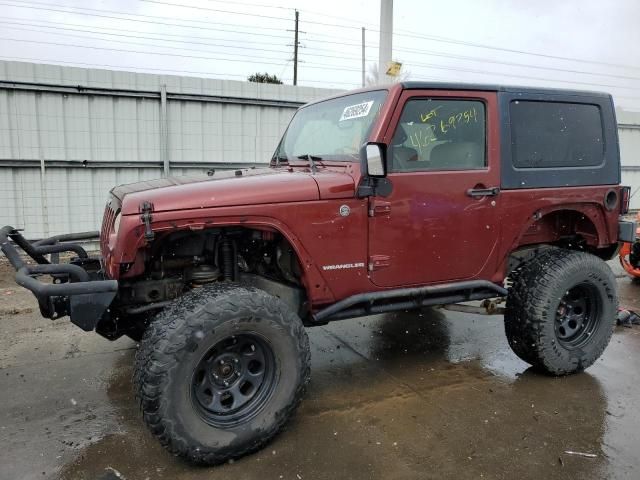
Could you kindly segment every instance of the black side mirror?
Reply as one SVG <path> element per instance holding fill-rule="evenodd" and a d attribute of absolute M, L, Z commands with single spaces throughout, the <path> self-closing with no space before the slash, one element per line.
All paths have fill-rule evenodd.
<path fill-rule="evenodd" d="M 362 177 L 356 191 L 357 198 L 363 198 L 371 196 L 380 196 L 385 197 L 391 194 L 392 190 L 392 183 L 386 178 L 387 174 L 385 158 L 386 154 L 386 145 L 375 143 L 367 143 L 361 150 Z"/>
<path fill-rule="evenodd" d="M 385 153 L 384 145 L 373 143 L 367 143 L 363 152 L 364 156 L 364 165 L 366 168 L 367 175 L 374 178 L 382 178 L 386 177 L 386 167 L 384 159 Z"/>

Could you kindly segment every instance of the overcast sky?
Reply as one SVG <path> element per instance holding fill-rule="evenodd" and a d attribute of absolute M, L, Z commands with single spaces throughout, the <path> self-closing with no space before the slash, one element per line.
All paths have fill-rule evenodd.
<path fill-rule="evenodd" d="M 353 88 L 361 86 L 361 27 L 366 27 L 366 58 L 368 70 L 377 60 L 379 2 L 359 0 L 285 0 L 270 3 L 266 0 L 50 0 L 0 0 L 0 58 L 129 70 L 225 78 L 240 80 L 257 71 L 273 73 L 291 84 L 292 72 L 294 9 L 300 10 L 300 44 L 299 85 Z M 394 0 L 394 59 L 403 63 L 403 72 L 407 79 L 533 85 L 605 91 L 614 94 L 617 106 L 640 112 L 640 2 L 636 0 L 536 0 L 450 0 L 444 1 Z"/>

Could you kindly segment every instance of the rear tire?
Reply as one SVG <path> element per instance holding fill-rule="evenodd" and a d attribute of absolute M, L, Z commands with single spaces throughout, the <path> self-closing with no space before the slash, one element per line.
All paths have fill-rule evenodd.
<path fill-rule="evenodd" d="M 211 284 L 189 292 L 158 314 L 145 333 L 136 356 L 134 381 L 144 420 L 154 436 L 173 454 L 201 464 L 216 464 L 248 454 L 261 448 L 281 430 L 292 415 L 302 398 L 310 376 L 310 354 L 308 338 L 301 321 L 283 302 L 261 290 L 230 284 Z"/>
<path fill-rule="evenodd" d="M 509 344 L 518 357 L 537 368 L 553 375 L 565 375 L 584 370 L 599 358 L 608 344 L 616 324 L 617 302 L 615 277 L 606 263 L 597 257 L 583 252 L 554 249 L 545 252 L 520 267 L 514 276 L 507 300 L 505 316 L 505 331 Z"/>

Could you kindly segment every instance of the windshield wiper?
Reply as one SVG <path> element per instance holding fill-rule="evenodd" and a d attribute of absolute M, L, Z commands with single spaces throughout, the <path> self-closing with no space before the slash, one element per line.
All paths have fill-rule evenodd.
<path fill-rule="evenodd" d="M 278 167 L 281 163 L 285 163 L 288 164 L 289 160 L 287 156 L 280 155 L 276 155 L 278 156 L 275 156 L 275 166 Z"/>
<path fill-rule="evenodd" d="M 312 155 L 308 154 L 303 154 L 305 155 L 300 155 L 296 157 L 299 159 L 307 160 L 309 163 L 310 168 L 312 173 L 316 173 L 316 166 L 314 162 L 315 161 L 321 161 L 322 157 Z"/>

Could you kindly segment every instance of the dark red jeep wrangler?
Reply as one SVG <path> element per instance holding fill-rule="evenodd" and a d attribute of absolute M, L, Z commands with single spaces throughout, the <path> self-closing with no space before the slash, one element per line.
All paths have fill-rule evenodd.
<path fill-rule="evenodd" d="M 619 219 L 628 209 L 629 189 L 621 186 L 617 130 L 612 97 L 604 93 L 410 82 L 390 87 L 356 91 L 304 106 L 295 114 L 268 168 L 220 172 L 204 178 L 167 178 L 113 188 L 100 232 L 101 257 L 92 259 L 76 241 L 92 235 L 66 235 L 29 243 L 13 226 L 0 230 L 2 250 L 17 270 L 16 281 L 36 294 L 43 317 L 70 316 L 72 323 L 113 340 L 124 334 L 139 341 L 134 380 L 144 419 L 155 436 L 172 452 L 200 463 L 217 463 L 261 448 L 283 427 L 299 403 L 309 379 L 309 342 L 304 328 L 346 318 L 398 310 L 482 300 L 490 311 L 505 298 L 505 331 L 511 347 L 520 358 L 546 372 L 559 376 L 586 369 L 600 356 L 610 339 L 615 324 L 617 300 L 614 276 L 604 261 L 617 253 L 619 241 L 634 241 L 635 224 Z M 77 255 L 68 263 L 56 263 L 60 251 Z M 16 244 L 36 262 L 27 264 L 18 253 Z M 39 276 L 52 276 L 53 283 L 40 282 Z"/>

